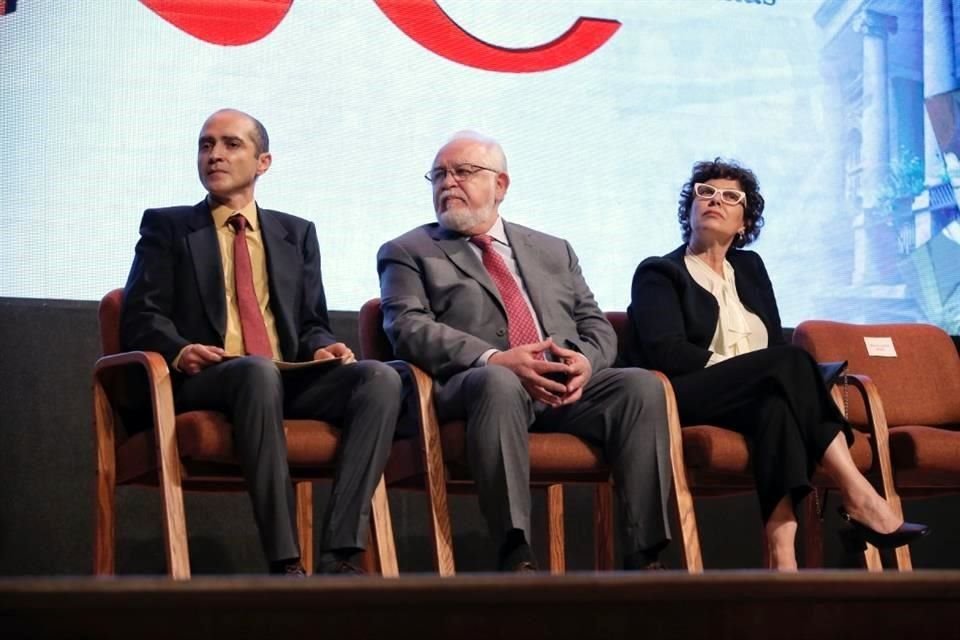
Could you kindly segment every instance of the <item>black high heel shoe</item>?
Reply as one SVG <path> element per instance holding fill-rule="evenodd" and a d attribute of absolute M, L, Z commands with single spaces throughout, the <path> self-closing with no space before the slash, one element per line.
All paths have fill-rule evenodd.
<path fill-rule="evenodd" d="M 840 532 L 841 537 L 848 550 L 855 551 L 863 551 L 867 542 L 879 549 L 891 549 L 905 545 L 929 533 L 929 527 L 923 524 L 904 522 L 894 531 L 884 534 L 880 533 L 852 518 L 841 505 L 838 509 L 841 518 L 851 525 L 849 529 Z"/>

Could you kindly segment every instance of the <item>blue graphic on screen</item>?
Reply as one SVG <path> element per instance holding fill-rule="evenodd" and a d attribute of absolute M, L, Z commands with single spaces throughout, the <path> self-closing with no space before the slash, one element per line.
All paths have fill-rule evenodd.
<path fill-rule="evenodd" d="M 0 296 L 94 300 L 126 281 L 143 208 L 198 202 L 204 195 L 196 174 L 196 138 L 204 118 L 219 107 L 236 107 L 256 115 L 269 129 L 274 164 L 257 186 L 258 203 L 313 220 L 318 227 L 329 306 L 351 311 L 378 294 L 375 253 L 382 242 L 434 218 L 429 186 L 422 178 L 436 150 L 454 132 L 470 128 L 498 139 L 506 150 L 512 183 L 501 209 L 504 218 L 570 239 L 602 308 L 625 309 L 634 268 L 644 257 L 666 253 L 681 244 L 676 202 L 694 161 L 722 156 L 736 159 L 756 171 L 767 203 L 765 228 L 754 248 L 763 255 L 776 289 L 785 326 L 813 317 L 859 322 L 928 321 L 960 333 L 960 227 L 954 186 L 960 187 L 960 128 L 953 2 L 876 2 L 872 0 L 697 0 L 440 1 L 440 8 L 465 32 L 496 47 L 521 49 L 556 40 L 581 16 L 620 22 L 617 31 L 588 55 L 563 66 L 533 73 L 507 73 L 472 67 L 438 55 L 396 26 L 374 0 L 337 3 L 293 1 L 256 40 L 229 46 L 203 40 L 153 11 L 160 2 L 71 3 L 23 2 L 0 17 L 0 138 L 6 157 L 0 176 L 0 210 L 5 238 L 0 254 Z"/>

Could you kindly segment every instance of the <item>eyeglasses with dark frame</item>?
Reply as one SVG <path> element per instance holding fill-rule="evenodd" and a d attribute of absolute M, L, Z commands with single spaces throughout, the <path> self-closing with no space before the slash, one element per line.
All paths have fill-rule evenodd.
<path fill-rule="evenodd" d="M 746 200 L 746 195 L 743 191 L 732 189 L 720 189 L 709 184 L 703 183 L 695 183 L 694 188 L 694 192 L 697 198 L 706 199 L 710 199 L 719 194 L 720 201 L 725 204 L 733 206 L 741 203 Z"/>
<path fill-rule="evenodd" d="M 492 168 L 466 163 L 454 166 L 449 171 L 443 167 L 436 167 L 427 172 L 424 177 L 427 181 L 434 185 L 441 183 L 445 180 L 448 174 L 452 174 L 457 183 L 462 183 L 481 171 L 490 171 L 496 173 L 501 173 L 497 170 Z"/>

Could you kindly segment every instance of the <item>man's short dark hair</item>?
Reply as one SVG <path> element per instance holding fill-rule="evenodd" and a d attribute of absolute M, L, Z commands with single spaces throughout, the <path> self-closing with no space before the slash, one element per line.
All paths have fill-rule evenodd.
<path fill-rule="evenodd" d="M 266 129 L 262 123 L 256 118 L 247 114 L 253 124 L 253 140 L 257 154 L 258 155 L 269 152 L 269 137 Z"/>

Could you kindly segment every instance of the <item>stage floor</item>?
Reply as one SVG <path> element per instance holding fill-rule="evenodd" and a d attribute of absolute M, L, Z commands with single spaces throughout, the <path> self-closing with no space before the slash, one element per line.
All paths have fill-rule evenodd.
<path fill-rule="evenodd" d="M 297 580 L 260 576 L 204 577 L 181 583 L 155 577 L 85 578 L 25 578 L 0 580 L 0 638 L 205 638 L 446 638 L 455 640 L 502 638 L 691 638 L 782 639 L 793 638 L 960 638 L 960 571 L 867 574 L 861 571 L 813 571 L 787 575 L 761 571 L 723 571 L 694 576 L 679 572 L 506 576 L 499 574 L 473 574 L 444 579 L 424 574 L 389 580 L 377 578 L 313 578 Z"/>

